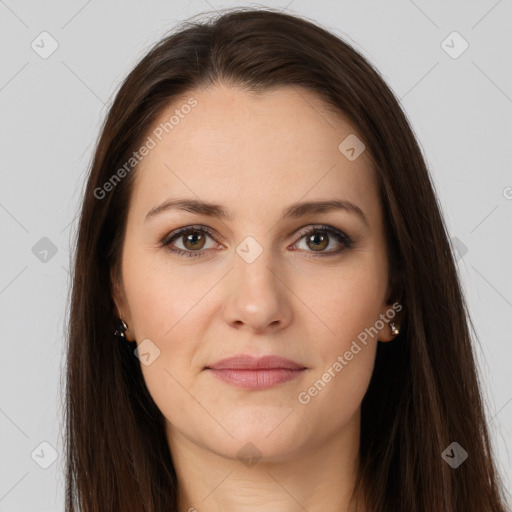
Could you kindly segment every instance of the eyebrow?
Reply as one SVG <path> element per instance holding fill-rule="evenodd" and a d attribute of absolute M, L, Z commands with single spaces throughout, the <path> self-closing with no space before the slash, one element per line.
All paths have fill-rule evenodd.
<path fill-rule="evenodd" d="M 151 209 L 145 217 L 145 221 L 166 211 L 174 209 L 211 217 L 220 219 L 231 220 L 233 215 L 225 208 L 217 204 L 191 199 L 169 199 Z M 282 219 L 299 218 L 314 213 L 322 213 L 335 210 L 343 210 L 356 215 L 363 221 L 366 226 L 370 226 L 367 219 L 362 209 L 350 201 L 344 200 L 326 200 L 322 201 L 295 203 L 286 208 L 282 213 Z"/>

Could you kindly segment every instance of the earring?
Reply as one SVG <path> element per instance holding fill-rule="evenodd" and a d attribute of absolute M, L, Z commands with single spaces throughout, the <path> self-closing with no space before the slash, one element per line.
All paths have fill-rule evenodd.
<path fill-rule="evenodd" d="M 399 333 L 399 328 L 396 326 L 394 322 L 390 322 L 391 331 L 393 335 L 398 335 Z"/>
<path fill-rule="evenodd" d="M 115 330 L 114 335 L 123 341 L 128 341 L 125 334 L 128 327 L 124 320 L 120 319 L 119 327 Z"/>

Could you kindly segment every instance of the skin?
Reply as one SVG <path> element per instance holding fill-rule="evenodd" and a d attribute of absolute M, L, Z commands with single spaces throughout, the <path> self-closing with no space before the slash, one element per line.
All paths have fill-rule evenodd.
<path fill-rule="evenodd" d="M 128 339 L 150 340 L 161 352 L 150 365 L 140 365 L 150 393 L 167 421 L 166 432 L 179 480 L 179 509 L 205 511 L 348 511 L 358 458 L 361 402 L 369 385 L 377 344 L 394 339 L 387 322 L 346 365 L 306 405 L 298 402 L 298 394 L 312 386 L 349 348 L 358 335 L 390 310 L 389 268 L 381 206 L 374 172 L 366 151 L 350 162 L 337 147 L 355 129 L 340 115 L 332 114 L 313 92 L 282 86 L 258 97 L 239 87 L 218 85 L 188 94 L 171 105 L 154 125 L 164 122 L 192 95 L 198 103 L 143 160 L 137 170 L 123 247 L 121 279 L 114 282 L 114 296 L 120 315 L 129 325 Z M 220 381 L 203 368 L 222 358 L 236 354 L 275 355 L 289 358 L 309 368 L 296 379 L 265 390 L 248 391 Z M 231 221 L 172 209 L 145 220 L 147 212 L 169 198 L 189 198 L 218 203 L 233 212 Z M 281 211 L 294 202 L 345 199 L 359 206 L 367 218 L 367 226 L 357 215 L 343 210 L 308 214 L 301 218 L 281 220 Z M 183 235 L 172 240 L 175 248 L 203 253 L 197 257 L 178 256 L 162 246 L 161 239 L 177 229 L 198 224 L 212 229 L 215 237 L 203 232 L 204 242 L 189 244 Z M 317 250 L 299 230 L 320 224 L 332 226 L 349 235 L 354 243 L 339 254 L 320 256 L 344 246 L 333 235 Z M 263 252 L 250 264 L 235 251 L 248 235 L 255 239 Z M 243 448 L 261 456 L 255 465 L 246 464 L 237 454 Z"/>

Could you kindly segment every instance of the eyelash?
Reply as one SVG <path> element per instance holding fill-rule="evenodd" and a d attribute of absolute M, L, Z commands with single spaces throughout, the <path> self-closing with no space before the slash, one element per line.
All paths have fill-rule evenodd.
<path fill-rule="evenodd" d="M 306 236 L 318 232 L 324 232 L 334 236 L 344 247 L 335 251 L 321 252 L 316 254 L 312 251 L 304 251 L 309 254 L 306 256 L 311 258 L 332 256 L 337 255 L 352 247 L 353 241 L 347 234 L 331 226 L 325 225 L 316 225 L 316 226 L 305 228 L 299 232 L 299 241 Z M 214 231 L 204 226 L 188 226 L 169 234 L 161 241 L 161 245 L 167 250 L 180 256 L 191 257 L 204 257 L 204 251 L 185 251 L 171 246 L 171 242 L 187 233 L 196 232 L 204 232 L 214 239 Z"/>

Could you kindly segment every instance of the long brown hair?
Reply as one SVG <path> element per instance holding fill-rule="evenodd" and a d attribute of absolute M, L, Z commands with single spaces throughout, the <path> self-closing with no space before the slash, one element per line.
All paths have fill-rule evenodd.
<path fill-rule="evenodd" d="M 109 111 L 97 143 L 84 196 L 74 256 L 66 379 L 66 511 L 164 512 L 177 510 L 177 479 L 165 434 L 164 418 L 150 396 L 132 347 L 113 338 L 117 322 L 111 278 L 119 272 L 121 251 L 136 166 L 108 188 L 104 186 L 140 146 L 159 115 L 176 96 L 221 82 L 260 92 L 284 85 L 314 91 L 332 111 L 342 113 L 361 133 L 376 170 L 390 252 L 390 277 L 405 312 L 400 333 L 392 343 L 379 343 L 373 376 L 362 403 L 360 458 L 356 489 L 362 489 L 370 512 L 505 512 L 505 504 L 499 476 L 494 462 L 469 329 L 474 331 L 461 288 L 441 211 L 422 153 L 405 115 L 388 86 L 368 61 L 340 38 L 308 20 L 271 9 L 236 8 L 205 21 L 189 21 L 154 45 L 123 82 Z M 454 470 L 441 456 L 453 441 L 468 451 L 468 459 Z"/>

